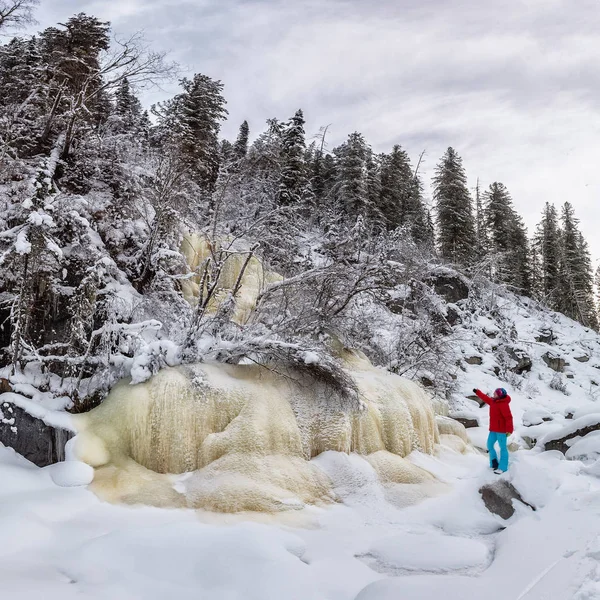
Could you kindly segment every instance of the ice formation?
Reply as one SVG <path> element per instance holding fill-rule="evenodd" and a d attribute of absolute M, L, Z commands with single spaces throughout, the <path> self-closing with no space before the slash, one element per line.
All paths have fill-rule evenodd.
<path fill-rule="evenodd" d="M 255 511 L 274 512 L 335 501 L 330 479 L 311 459 L 326 451 L 363 454 L 376 471 L 382 483 L 423 483 L 433 477 L 403 458 L 415 450 L 432 453 L 439 437 L 432 401 L 418 385 L 375 367 L 357 353 L 347 353 L 346 368 L 357 383 L 365 409 L 355 412 L 342 409 L 335 391 L 294 371 L 278 372 L 254 365 L 203 364 L 165 369 L 144 384 L 119 383 L 100 407 L 76 418 L 80 432 L 72 447 L 76 457 L 96 468 L 92 489 L 107 501 L 179 507 L 190 507 L 225 512 Z"/>
<path fill-rule="evenodd" d="M 254 309 L 259 295 L 268 284 L 281 280 L 281 276 L 264 268 L 260 260 L 252 256 L 246 265 L 249 252 L 228 250 L 225 245 L 212 244 L 205 236 L 198 234 L 187 234 L 184 239 L 180 250 L 194 276 L 182 283 L 183 294 L 187 301 L 195 305 L 199 297 L 203 266 L 208 259 L 218 258 L 220 252 L 223 266 L 218 278 L 218 290 L 207 306 L 209 313 L 214 312 L 236 286 L 239 277 L 242 273 L 240 289 L 236 295 L 235 308 L 231 319 L 238 324 L 243 324 L 248 321 Z"/>

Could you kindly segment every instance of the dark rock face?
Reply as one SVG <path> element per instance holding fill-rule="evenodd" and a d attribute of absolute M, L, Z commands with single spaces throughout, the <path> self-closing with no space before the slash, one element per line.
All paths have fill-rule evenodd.
<path fill-rule="evenodd" d="M 479 427 L 479 423 L 477 419 L 473 418 L 457 417 L 453 417 L 456 421 L 462 424 L 466 429 Z"/>
<path fill-rule="evenodd" d="M 545 442 L 544 447 L 544 451 L 557 450 L 564 454 L 569 450 L 569 445 L 566 443 L 571 439 L 579 437 L 583 437 L 592 432 L 600 430 L 600 419 L 598 422 L 584 426 L 559 438 Z M 577 421 L 573 422 L 577 424 Z"/>
<path fill-rule="evenodd" d="M 423 376 L 420 378 L 421 384 L 425 387 L 433 387 L 434 385 L 434 381 L 429 378 L 425 376 Z"/>
<path fill-rule="evenodd" d="M 65 460 L 65 443 L 74 435 L 68 431 L 51 427 L 45 424 L 42 420 L 35 418 L 19 407 L 10 403 L 3 403 L 0 407 L 4 418 L 0 420 L 0 443 L 11 448 L 38 466 L 43 467 Z"/>
<path fill-rule="evenodd" d="M 541 330 L 539 334 L 536 338 L 536 341 L 540 343 L 552 344 L 556 339 L 556 337 L 551 329 Z"/>
<path fill-rule="evenodd" d="M 491 512 L 506 520 L 512 517 L 515 511 L 513 501 L 515 500 L 535 510 L 533 506 L 525 502 L 514 486 L 506 480 L 501 479 L 493 483 L 485 485 L 479 490 L 486 508 Z"/>
<path fill-rule="evenodd" d="M 446 319 L 449 325 L 453 326 L 462 322 L 461 316 L 458 310 L 454 306 L 448 305 L 446 312 Z"/>
<path fill-rule="evenodd" d="M 442 274 L 435 274 L 430 278 L 430 282 L 435 292 L 444 298 L 448 303 L 455 303 L 461 300 L 468 298 L 469 294 L 469 288 L 467 284 L 460 276 L 449 273 L 444 273 Z"/>
<path fill-rule="evenodd" d="M 564 359 L 552 353 L 548 352 L 541 356 L 548 367 L 557 372 L 562 373 L 564 369 L 567 364 Z"/>
<path fill-rule="evenodd" d="M 509 347 L 505 349 L 507 354 L 515 363 L 510 370 L 516 374 L 521 375 L 525 372 L 530 372 L 533 365 L 531 358 L 522 350 Z"/>
<path fill-rule="evenodd" d="M 473 356 L 465 358 L 465 362 L 467 362 L 467 364 L 474 365 L 481 365 L 483 361 L 482 357 L 478 356 Z"/>

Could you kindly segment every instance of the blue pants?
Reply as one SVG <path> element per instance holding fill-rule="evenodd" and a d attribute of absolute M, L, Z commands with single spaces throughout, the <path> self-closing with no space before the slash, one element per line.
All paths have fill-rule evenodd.
<path fill-rule="evenodd" d="M 492 466 L 492 460 L 498 460 L 497 454 L 495 448 L 495 443 L 498 442 L 500 449 L 500 459 L 498 463 L 498 468 L 502 471 L 506 472 L 508 470 L 509 454 L 507 446 L 507 434 L 503 433 L 490 432 L 487 441 L 487 448 L 489 452 L 490 466 Z"/>

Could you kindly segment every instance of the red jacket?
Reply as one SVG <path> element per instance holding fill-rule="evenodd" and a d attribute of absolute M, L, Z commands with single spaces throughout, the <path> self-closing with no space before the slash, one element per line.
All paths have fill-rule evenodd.
<path fill-rule="evenodd" d="M 497 433 L 513 433 L 513 419 L 509 404 L 512 399 L 508 395 L 503 398 L 491 398 L 479 390 L 476 391 L 477 396 L 483 401 L 490 406 L 490 422 L 489 431 Z"/>

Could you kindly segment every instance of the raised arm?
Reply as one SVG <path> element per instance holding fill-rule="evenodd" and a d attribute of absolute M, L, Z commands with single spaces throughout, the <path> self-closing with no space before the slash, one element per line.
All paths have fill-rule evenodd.
<path fill-rule="evenodd" d="M 478 389 L 473 389 L 473 392 L 484 402 L 489 405 L 491 405 L 492 401 L 492 399 Z"/>

